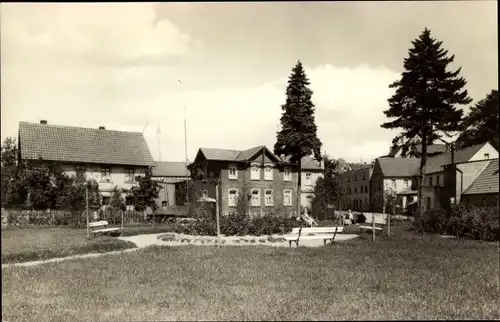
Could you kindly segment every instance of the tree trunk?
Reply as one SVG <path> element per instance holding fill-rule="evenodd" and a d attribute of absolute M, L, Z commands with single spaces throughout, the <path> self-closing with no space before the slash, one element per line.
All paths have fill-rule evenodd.
<path fill-rule="evenodd" d="M 427 160 L 427 137 L 424 133 L 422 143 L 422 149 L 420 167 L 419 177 L 418 196 L 418 216 L 421 218 L 423 214 L 424 210 L 423 190 L 423 186 L 425 182 L 425 168 Z"/>
<path fill-rule="evenodd" d="M 298 180 L 297 199 L 297 218 L 300 218 L 301 216 L 301 194 L 301 157 L 298 162 Z"/>

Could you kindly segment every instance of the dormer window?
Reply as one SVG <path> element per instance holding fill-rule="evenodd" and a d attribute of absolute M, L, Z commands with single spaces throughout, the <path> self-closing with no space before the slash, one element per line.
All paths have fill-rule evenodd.
<path fill-rule="evenodd" d="M 231 165 L 229 165 L 229 169 L 228 174 L 229 179 L 233 180 L 237 180 L 238 179 L 238 175 L 237 166 L 233 164 Z"/>
<path fill-rule="evenodd" d="M 260 165 L 256 163 L 252 163 L 254 164 L 251 164 L 251 180 L 260 180 Z"/>
<path fill-rule="evenodd" d="M 489 159 L 489 153 L 485 153 L 484 156 L 485 159 Z"/>
<path fill-rule="evenodd" d="M 273 179 L 273 166 L 270 164 L 266 164 L 264 167 L 264 176 L 265 180 L 272 181 Z"/>

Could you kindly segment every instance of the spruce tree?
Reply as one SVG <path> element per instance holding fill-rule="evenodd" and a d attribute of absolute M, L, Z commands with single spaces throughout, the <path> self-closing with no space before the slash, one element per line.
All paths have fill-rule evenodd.
<path fill-rule="evenodd" d="M 462 130 L 464 131 L 457 141 L 460 145 L 461 148 L 486 142 L 490 142 L 497 149 L 499 149 L 499 130 L 498 117 L 499 113 L 498 108 L 498 90 L 492 90 L 486 97 L 475 104 L 464 118 L 462 125 Z"/>
<path fill-rule="evenodd" d="M 457 106 L 471 103 L 467 90 L 463 89 L 466 84 L 466 80 L 459 76 L 461 67 L 454 71 L 448 70 L 448 65 L 454 61 L 454 55 L 449 56 L 448 51 L 442 48 L 442 42 L 432 38 L 430 30 L 426 28 L 418 38 L 412 41 L 413 47 L 409 49 L 409 55 L 404 61 L 404 71 L 401 78 L 393 83 L 388 87 L 396 89 L 395 94 L 388 99 L 389 108 L 383 112 L 387 117 L 394 120 L 381 124 L 381 128 L 392 129 L 400 129 L 402 133 L 393 139 L 393 146 L 402 146 L 403 155 L 417 144 L 422 144 L 418 191 L 419 215 L 423 213 L 422 186 L 425 175 L 425 168 L 427 160 L 427 145 L 432 144 L 434 140 L 438 139 L 442 133 L 458 131 L 463 113 Z"/>
<path fill-rule="evenodd" d="M 274 147 L 274 153 L 278 155 L 287 157 L 291 163 L 295 163 L 298 167 L 297 210 L 298 208 L 297 216 L 301 216 L 301 205 L 300 201 L 301 183 L 301 158 L 314 154 L 316 160 L 321 161 L 322 157 L 320 152 L 322 144 L 317 136 L 317 129 L 314 116 L 315 106 L 311 100 L 313 92 L 309 87 L 310 83 L 306 75 L 301 62 L 298 61 L 289 77 L 288 84 L 286 91 L 286 101 L 282 106 L 281 129 L 277 134 L 277 140 Z"/>

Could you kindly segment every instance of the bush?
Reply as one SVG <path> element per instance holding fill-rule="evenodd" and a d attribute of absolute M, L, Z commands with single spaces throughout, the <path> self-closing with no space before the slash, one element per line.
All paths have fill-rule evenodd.
<path fill-rule="evenodd" d="M 498 207 L 479 207 L 463 205 L 455 205 L 448 215 L 444 209 L 432 209 L 425 212 L 422 217 L 416 217 L 413 223 L 414 231 L 421 232 L 453 235 L 459 237 L 468 237 L 476 240 L 491 241 L 500 241 L 500 235 L 498 211 Z"/>
<path fill-rule="evenodd" d="M 220 216 L 220 233 L 227 236 L 237 236 L 252 235 L 256 236 L 276 234 L 284 234 L 290 232 L 294 226 L 298 224 L 295 218 L 280 216 L 276 216 L 271 214 L 264 217 L 251 218 L 247 215 L 237 213 L 233 213 L 226 216 Z M 216 236 L 216 219 L 208 213 L 201 211 L 196 214 L 195 221 L 187 223 L 176 223 L 173 230 L 178 233 L 193 235 L 201 235 Z"/>
<path fill-rule="evenodd" d="M 366 217 L 363 213 L 359 213 L 355 215 L 355 222 L 358 223 L 365 223 L 366 221 Z"/>
<path fill-rule="evenodd" d="M 430 209 L 425 211 L 422 216 L 416 218 L 414 222 L 415 230 L 420 232 L 435 233 L 443 233 L 445 230 L 447 224 L 448 218 L 446 211 L 443 209 Z"/>

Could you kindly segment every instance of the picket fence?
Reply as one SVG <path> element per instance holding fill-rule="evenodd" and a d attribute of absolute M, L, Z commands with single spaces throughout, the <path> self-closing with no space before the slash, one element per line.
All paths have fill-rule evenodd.
<path fill-rule="evenodd" d="M 14 210 L 2 209 L 1 214 L 1 222 L 2 228 L 14 226 L 61 226 L 86 227 L 86 211 L 80 211 L 46 210 Z M 102 220 L 106 220 L 111 224 L 121 224 L 123 218 L 123 224 L 141 224 L 150 223 L 144 211 L 119 211 L 113 212 L 109 211 L 99 211 L 95 212 L 89 211 L 89 221 Z"/>

